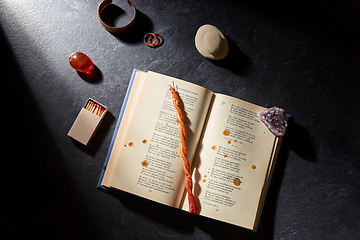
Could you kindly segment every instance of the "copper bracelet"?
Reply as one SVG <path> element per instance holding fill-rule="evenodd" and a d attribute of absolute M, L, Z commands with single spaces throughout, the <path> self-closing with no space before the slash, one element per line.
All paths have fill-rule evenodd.
<path fill-rule="evenodd" d="M 134 12 L 134 16 L 132 20 L 126 25 L 121 27 L 115 27 L 109 26 L 103 22 L 101 18 L 101 14 L 106 7 L 112 3 L 112 0 L 103 0 L 98 7 L 97 13 L 99 18 L 100 22 L 105 29 L 111 33 L 116 34 L 122 33 L 128 30 L 134 25 L 136 16 L 136 9 L 134 4 L 129 0 L 127 0 L 127 2 Z"/>

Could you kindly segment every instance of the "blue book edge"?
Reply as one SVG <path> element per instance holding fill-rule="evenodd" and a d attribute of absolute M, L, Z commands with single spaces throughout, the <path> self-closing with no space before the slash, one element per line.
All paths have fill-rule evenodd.
<path fill-rule="evenodd" d="M 101 171 L 100 177 L 98 182 L 97 187 L 100 190 L 109 191 L 110 189 L 103 186 L 101 184 L 106 170 L 110 156 L 115 142 L 122 119 L 128 100 L 137 71 L 138 72 L 145 72 L 137 69 L 134 69 L 131 76 L 127 90 L 126 94 L 124 98 L 123 102 L 119 115 L 115 128 L 110 144 L 105 160 L 104 164 Z"/>

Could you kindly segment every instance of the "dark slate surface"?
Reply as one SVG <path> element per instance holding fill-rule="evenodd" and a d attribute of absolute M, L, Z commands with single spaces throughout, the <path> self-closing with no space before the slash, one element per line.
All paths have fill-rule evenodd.
<path fill-rule="evenodd" d="M 360 172 L 360 129 L 359 125 L 360 97 L 360 48 L 360 2 L 351 0 L 339 1 L 269 1 L 253 0 L 249 1 L 211 0 L 189 1 L 133 0 L 139 12 L 139 21 L 129 33 L 119 36 L 108 33 L 99 23 L 96 12 L 99 1 L 40 0 L 36 1 L 4 0 L 0 2 L 1 97 L 3 137 L 2 154 L 3 185 L 2 212 L 2 238 L 7 239 L 274 239 L 358 239 L 360 230 L 360 199 L 359 194 Z M 154 71 L 187 80 L 216 91 L 268 107 L 277 106 L 284 108 L 294 117 L 286 137 L 283 152 L 280 156 L 259 232 L 255 234 L 228 225 L 191 215 L 126 195 L 112 196 L 97 190 L 96 185 L 133 68 Z M 84 147 L 66 136 L 79 111 L 89 97 L 93 98 L 106 105 L 109 111 L 90 146 Z M 194 37 L 197 29 L 204 24 L 214 24 L 228 37 L 231 51 L 226 59 L 216 62 L 207 60 L 200 55 L 194 46 Z M 96 65 L 96 74 L 90 77 L 79 74 L 70 67 L 67 57 L 76 50 L 86 53 Z M 121 16 L 113 22 L 120 25 L 131 19 L 131 10 L 124 1 L 116 0 L 112 12 Z M 164 38 L 164 44 L 155 50 L 142 44 L 142 38 L 146 32 L 159 32 Z"/>

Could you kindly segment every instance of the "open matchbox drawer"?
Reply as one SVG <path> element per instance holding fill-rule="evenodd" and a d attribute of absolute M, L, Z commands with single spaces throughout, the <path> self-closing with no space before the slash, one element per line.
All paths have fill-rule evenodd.
<path fill-rule="evenodd" d="M 84 106 L 80 111 L 71 128 L 68 133 L 68 137 L 69 136 L 85 145 L 89 145 L 90 142 L 101 123 L 107 111 L 106 107 L 98 102 L 92 99 L 88 99 L 88 100 Z"/>

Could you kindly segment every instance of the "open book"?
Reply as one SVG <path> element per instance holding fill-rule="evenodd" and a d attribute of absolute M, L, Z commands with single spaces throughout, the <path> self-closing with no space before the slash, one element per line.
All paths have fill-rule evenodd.
<path fill-rule="evenodd" d="M 121 190 L 163 204 L 188 211 L 187 193 L 184 186 L 184 173 L 179 149 L 180 143 L 179 132 L 179 126 L 176 120 L 176 111 L 173 105 L 169 86 L 175 85 L 183 102 L 186 115 L 188 158 L 191 165 L 194 193 L 196 200 L 199 215 L 207 217 L 256 231 L 270 182 L 281 141 L 281 137 L 275 137 L 259 119 L 258 114 L 265 108 L 231 97 L 221 94 L 216 94 L 205 88 L 182 80 L 152 72 L 145 72 L 134 70 L 113 137 L 99 182 L 98 187 L 107 190 Z"/>

